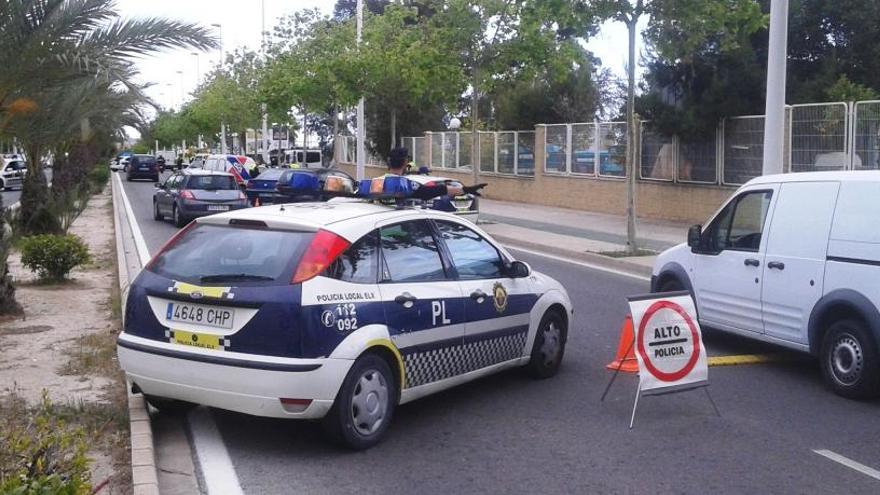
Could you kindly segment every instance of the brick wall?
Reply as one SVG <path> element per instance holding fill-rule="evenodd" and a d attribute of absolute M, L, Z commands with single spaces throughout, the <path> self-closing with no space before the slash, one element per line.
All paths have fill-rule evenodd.
<path fill-rule="evenodd" d="M 551 206 L 614 214 L 625 214 L 626 192 L 626 181 L 621 179 L 592 178 L 545 174 L 541 169 L 544 162 L 543 129 L 539 127 L 535 151 L 536 175 L 532 177 L 522 177 L 494 174 L 480 173 L 478 181 L 489 183 L 482 195 L 491 199 Z M 718 186 L 644 181 L 636 181 L 636 209 L 638 217 L 659 220 L 693 223 L 703 223 L 733 192 L 735 188 Z M 471 170 L 449 169 L 435 169 L 432 174 L 459 180 L 466 184 L 474 183 Z M 366 166 L 366 176 L 373 177 L 385 173 L 384 167 Z M 430 154 L 426 151 L 413 159 L 420 165 L 429 163 Z M 339 168 L 355 176 L 355 164 L 339 163 Z"/>

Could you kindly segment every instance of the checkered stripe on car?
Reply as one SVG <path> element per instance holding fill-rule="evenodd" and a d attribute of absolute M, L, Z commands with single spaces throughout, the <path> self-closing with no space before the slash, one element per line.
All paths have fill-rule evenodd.
<path fill-rule="evenodd" d="M 423 351 L 417 351 L 404 355 L 404 361 L 407 387 L 413 387 L 441 380 L 476 370 L 495 364 L 521 357 L 526 343 L 527 327 L 517 332 L 495 337 Z"/>

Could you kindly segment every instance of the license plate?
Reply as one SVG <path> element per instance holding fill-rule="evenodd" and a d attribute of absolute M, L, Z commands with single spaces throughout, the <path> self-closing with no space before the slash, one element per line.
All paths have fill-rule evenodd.
<path fill-rule="evenodd" d="M 227 211 L 229 210 L 229 206 L 225 205 L 208 205 L 207 210 L 210 211 Z"/>
<path fill-rule="evenodd" d="M 173 342 L 177 344 L 212 350 L 225 350 L 221 342 L 222 336 L 174 330 L 173 333 Z"/>
<path fill-rule="evenodd" d="M 176 302 L 169 302 L 167 306 L 166 315 L 166 319 L 170 322 L 181 322 L 218 328 L 231 329 L 234 318 L 234 309 L 212 306 L 196 304 Z"/>
<path fill-rule="evenodd" d="M 149 167 L 147 166 L 143 166 L 139 167 L 139 170 L 144 171 L 148 171 L 149 169 Z"/>

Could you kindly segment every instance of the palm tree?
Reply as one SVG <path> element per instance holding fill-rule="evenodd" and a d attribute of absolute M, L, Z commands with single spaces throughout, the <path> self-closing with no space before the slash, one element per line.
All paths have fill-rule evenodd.
<path fill-rule="evenodd" d="M 28 225 L 32 215 L 46 212 L 49 194 L 42 170 L 41 158 L 48 150 L 59 156 L 75 147 L 81 162 L 91 155 L 99 136 L 105 138 L 119 133 L 123 126 L 140 125 L 144 106 L 150 103 L 143 93 L 143 87 L 135 82 L 134 58 L 169 48 L 186 47 L 197 49 L 210 49 L 218 46 L 216 38 L 205 28 L 195 24 L 157 18 L 131 20 L 118 17 L 113 0 L 1 0 L 0 5 L 0 137 L 15 137 L 23 144 L 30 163 L 21 198 L 22 225 Z M 0 311 L 15 307 L 13 292 L 2 288 L 0 292 Z M 0 239 L 0 267 L 5 266 L 10 240 L 4 235 Z M 0 269 L 0 284 L 8 279 Z"/>
<path fill-rule="evenodd" d="M 132 58 L 168 48 L 179 47 L 206 49 L 217 47 L 217 41 L 206 28 L 194 24 L 155 18 L 133 20 L 118 18 L 113 0 L 8 0 L 0 4 L 0 81 L 0 135 L 15 136 L 24 145 L 32 173 L 27 175 L 21 201 L 39 207 L 44 201 L 46 187 L 39 160 L 47 150 L 57 151 L 77 138 L 73 129 L 84 126 L 94 130 L 97 123 L 104 122 L 103 131 L 114 132 L 123 125 L 131 125 L 139 107 L 149 102 L 135 82 Z M 97 118 L 102 111 L 104 117 L 113 117 L 110 110 L 117 112 L 118 118 Z M 26 215 L 37 211 L 21 208 Z"/>

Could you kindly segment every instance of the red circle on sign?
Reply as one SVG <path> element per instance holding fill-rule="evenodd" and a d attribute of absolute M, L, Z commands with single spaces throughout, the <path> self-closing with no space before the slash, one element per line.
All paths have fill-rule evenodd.
<path fill-rule="evenodd" d="M 693 370 L 699 358 L 700 350 L 700 343 L 699 334 L 691 318 L 679 305 L 669 301 L 656 301 L 649 307 L 641 320 L 637 336 L 637 345 L 638 351 L 647 369 L 653 376 L 662 381 L 671 382 L 679 380 L 683 378 Z M 671 373 L 664 372 L 656 368 L 649 359 L 644 346 L 643 336 L 647 323 L 653 315 L 662 309 L 669 309 L 679 314 L 685 321 L 691 331 L 693 343 L 693 352 L 691 357 L 682 369 Z"/>

